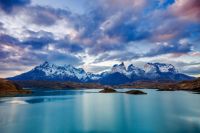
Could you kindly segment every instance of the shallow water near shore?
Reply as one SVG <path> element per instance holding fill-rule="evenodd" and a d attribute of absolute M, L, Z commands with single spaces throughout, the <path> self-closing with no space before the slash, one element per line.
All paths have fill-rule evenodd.
<path fill-rule="evenodd" d="M 185 91 L 161 92 L 151 89 L 144 89 L 141 91 L 147 92 L 147 95 L 133 95 L 122 93 L 105 94 L 97 93 L 100 89 L 76 90 L 43 90 L 37 91 L 37 88 L 33 95 L 25 97 L 8 97 L 0 98 L 0 132 L 3 133 L 66 133 L 130 133 L 134 132 L 143 133 L 165 133 L 174 132 L 178 133 L 189 132 L 191 133 L 200 132 L 200 95 Z M 122 92 L 126 89 L 118 89 Z"/>

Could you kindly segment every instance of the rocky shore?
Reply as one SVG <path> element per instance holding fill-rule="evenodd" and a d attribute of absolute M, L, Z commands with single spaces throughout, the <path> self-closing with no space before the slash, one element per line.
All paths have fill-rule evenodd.
<path fill-rule="evenodd" d="M 21 86 L 14 82 L 4 79 L 0 78 L 0 97 L 7 96 L 14 96 L 22 94 L 30 94 L 31 92 L 32 91 L 24 90 L 23 90 Z"/>

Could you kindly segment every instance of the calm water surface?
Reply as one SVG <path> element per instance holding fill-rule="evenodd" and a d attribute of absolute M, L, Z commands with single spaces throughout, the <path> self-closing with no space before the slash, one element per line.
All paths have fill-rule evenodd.
<path fill-rule="evenodd" d="M 95 93 L 100 90 L 79 90 L 57 91 L 49 90 L 36 92 L 35 96 L 0 98 L 0 133 L 74 133 L 138 133 L 181 133 L 196 133 L 200 132 L 200 94 L 194 94 L 190 92 L 179 91 L 173 92 L 160 92 L 153 90 L 142 90 L 148 93 L 148 95 L 143 95 L 115 94 L 105 94 Z"/>

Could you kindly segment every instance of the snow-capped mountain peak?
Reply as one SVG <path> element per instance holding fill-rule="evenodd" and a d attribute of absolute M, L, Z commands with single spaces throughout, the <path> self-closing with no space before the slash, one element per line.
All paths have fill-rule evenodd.
<path fill-rule="evenodd" d="M 125 69 L 127 68 L 125 66 L 123 61 L 120 65 L 119 63 L 119 66 L 124 68 Z"/>
<path fill-rule="evenodd" d="M 127 72 L 132 74 L 133 76 L 133 74 L 139 76 L 144 74 L 144 70 L 141 69 L 137 67 L 132 64 L 130 64 L 127 69 Z"/>
<path fill-rule="evenodd" d="M 93 80 L 97 80 L 101 78 L 101 75 L 97 74 L 95 74 L 88 72 L 87 75 L 89 79 Z"/>
<path fill-rule="evenodd" d="M 81 68 L 76 68 L 70 65 L 66 65 L 60 66 L 53 64 L 47 63 L 49 62 L 44 62 L 44 63 L 40 65 L 35 67 L 32 71 L 36 71 L 34 70 L 40 71 L 46 74 L 45 75 L 45 76 L 50 77 L 57 77 L 61 78 L 68 77 L 75 78 L 81 80 L 85 80 L 87 77 L 87 73 Z"/>
<path fill-rule="evenodd" d="M 124 73 L 126 73 L 126 68 L 123 62 L 122 63 L 118 65 L 119 64 L 115 64 L 112 68 L 111 72 L 113 73 L 117 72 L 126 74 Z"/>
<path fill-rule="evenodd" d="M 159 63 L 147 63 L 146 65 L 145 63 L 144 69 L 146 73 L 156 73 L 160 72 L 161 73 L 178 73 L 178 72 L 173 65 L 169 64 Z"/>
<path fill-rule="evenodd" d="M 63 66 L 52 64 L 48 62 L 44 62 L 44 63 L 32 69 L 32 70 L 14 77 L 9 78 L 9 79 L 14 80 L 39 80 L 62 81 L 83 82 L 95 82 L 103 84 L 121 84 L 129 82 L 133 82 L 139 80 L 173 80 L 177 81 L 194 79 L 195 78 L 179 73 L 178 72 L 173 65 L 169 64 L 159 63 L 148 63 L 144 66 L 144 70 L 133 65 L 133 64 L 129 65 L 127 69 L 126 68 L 123 62 L 121 64 L 117 64 L 112 67 L 111 71 L 102 72 L 101 74 L 87 73 L 84 69 L 80 68 L 77 68 L 70 65 L 63 65 Z"/>
<path fill-rule="evenodd" d="M 41 71 L 43 71 L 46 75 L 50 75 L 50 74 L 55 72 L 58 67 L 59 66 L 53 65 L 55 64 L 51 64 L 46 61 L 44 63 L 40 65 L 35 67 L 32 71 L 36 70 Z"/>
<path fill-rule="evenodd" d="M 53 77 L 57 79 L 57 78 L 59 79 L 63 79 L 61 78 L 66 79 L 64 78 L 69 77 L 80 80 L 80 81 L 84 81 L 85 82 L 89 80 L 98 80 L 100 77 L 100 75 L 96 74 L 88 73 L 87 74 L 83 68 L 76 68 L 71 65 L 66 65 L 66 64 L 62 66 L 57 66 L 59 65 L 52 64 L 46 61 L 45 62 L 38 66 L 37 66 L 32 70 L 30 71 L 39 71 L 45 74 L 46 77 Z"/>
<path fill-rule="evenodd" d="M 49 62 L 45 61 L 45 62 L 35 68 L 49 68 L 54 66 L 54 64 L 50 64 Z"/>
<path fill-rule="evenodd" d="M 130 64 L 127 69 L 127 71 L 132 72 L 130 71 L 134 71 L 139 69 L 141 69 L 137 67 L 132 64 Z"/>
<path fill-rule="evenodd" d="M 156 63 L 154 64 L 158 66 L 160 72 L 166 72 L 177 73 L 178 72 L 172 64 Z"/>
<path fill-rule="evenodd" d="M 144 65 L 144 69 L 145 73 L 157 73 L 158 71 L 158 67 L 152 63 L 148 63 Z"/>
<path fill-rule="evenodd" d="M 49 66 L 49 62 L 45 61 L 44 63 L 39 66 L 43 66 L 44 67 Z"/>

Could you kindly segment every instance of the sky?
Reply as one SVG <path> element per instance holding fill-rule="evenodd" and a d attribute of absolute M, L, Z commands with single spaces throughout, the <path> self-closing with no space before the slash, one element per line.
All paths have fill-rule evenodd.
<path fill-rule="evenodd" d="M 146 62 L 157 62 L 173 64 L 177 68 L 179 72 L 194 76 L 200 76 L 200 0 L 0 0 L 0 77 L 10 77 L 30 70 L 35 66 L 47 61 L 60 65 L 69 64 L 83 68 L 87 71 L 97 73 L 110 69 L 111 66 L 117 63 L 123 62 L 127 65 L 132 64 L 141 68 Z"/>

